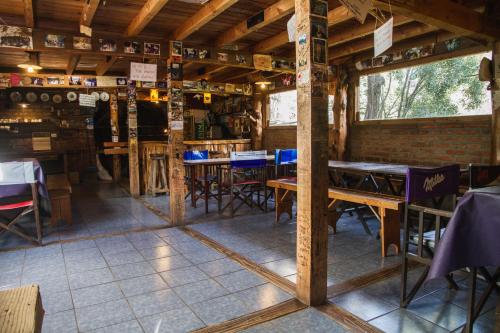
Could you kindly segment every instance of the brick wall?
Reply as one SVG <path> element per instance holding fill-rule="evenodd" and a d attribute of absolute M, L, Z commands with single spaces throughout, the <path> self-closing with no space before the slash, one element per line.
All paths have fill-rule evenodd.
<path fill-rule="evenodd" d="M 491 150 L 491 116 L 472 116 L 468 117 L 443 118 L 411 120 L 381 121 L 362 122 L 353 126 L 350 131 L 349 144 L 350 159 L 356 161 L 372 161 L 411 164 L 417 164 L 440 165 L 454 163 L 465 165 L 469 163 L 489 163 Z"/>

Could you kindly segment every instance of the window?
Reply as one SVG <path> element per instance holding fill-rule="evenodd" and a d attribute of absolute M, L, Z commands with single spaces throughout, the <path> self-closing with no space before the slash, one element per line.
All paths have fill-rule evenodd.
<path fill-rule="evenodd" d="M 273 93 L 269 95 L 270 100 L 269 103 L 269 126 L 297 126 L 297 93 L 295 89 L 283 92 Z M 329 94 L 328 109 L 329 124 L 333 124 L 333 110 L 334 96 Z"/>
<path fill-rule="evenodd" d="M 364 76 L 360 78 L 359 104 L 360 120 L 381 119 L 419 118 L 487 114 L 492 113 L 491 95 L 487 90 L 488 83 L 479 81 L 478 76 L 480 60 L 485 56 L 491 58 L 491 52 L 469 56 L 453 58 L 433 63 Z"/>

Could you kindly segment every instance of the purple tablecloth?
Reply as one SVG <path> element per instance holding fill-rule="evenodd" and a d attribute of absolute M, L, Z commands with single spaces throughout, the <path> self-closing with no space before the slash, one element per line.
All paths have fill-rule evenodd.
<path fill-rule="evenodd" d="M 31 188 L 29 184 L 19 184 L 15 185 L 4 185 L 0 186 L 0 199 L 10 197 L 17 196 L 25 194 L 31 194 Z M 40 164 L 37 160 L 33 159 L 22 159 L 17 161 L 22 161 L 26 162 L 29 161 L 33 161 L 35 175 L 35 179 L 38 183 L 38 190 L 41 197 L 49 199 L 48 192 L 46 184 L 44 175 Z"/>
<path fill-rule="evenodd" d="M 449 273 L 465 267 L 500 266 L 500 186 L 468 191 L 459 203 L 436 250 L 427 279 L 430 280 L 439 277 L 443 277 Z"/>

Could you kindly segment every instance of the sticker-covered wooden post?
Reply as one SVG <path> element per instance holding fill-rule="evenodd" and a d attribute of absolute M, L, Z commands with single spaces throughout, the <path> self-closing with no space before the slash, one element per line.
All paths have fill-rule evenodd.
<path fill-rule="evenodd" d="M 117 94 L 111 94 L 110 99 L 110 117 L 112 137 L 112 143 L 119 143 L 119 116 L 118 111 Z M 120 180 L 121 176 L 121 166 L 120 155 L 113 155 L 113 179 L 116 183 Z"/>
<path fill-rule="evenodd" d="M 128 155 L 129 157 L 129 170 L 130 194 L 134 197 L 140 197 L 139 172 L 138 145 L 137 116 L 136 89 L 135 81 L 129 80 L 128 84 L 127 95 L 128 105 L 127 103 L 128 117 L 128 141 L 129 151 Z"/>
<path fill-rule="evenodd" d="M 183 154 L 185 148 L 183 142 L 183 91 L 182 54 L 182 42 L 178 41 L 170 41 L 170 56 L 167 62 L 168 66 L 168 90 L 169 102 L 168 119 L 169 137 L 168 160 L 170 196 L 170 216 L 172 224 L 178 225 L 183 223 L 185 211 L 185 185 L 184 181 L 185 175 L 185 170 L 183 162 Z"/>
<path fill-rule="evenodd" d="M 328 6 L 327 1 L 315 0 L 295 0 L 296 24 L 296 51 L 298 120 L 297 133 L 298 165 L 298 187 L 297 196 L 298 204 L 297 227 L 297 297 L 304 303 L 310 305 L 317 305 L 325 302 L 327 289 L 327 253 L 328 229 L 327 224 L 328 178 L 328 85 L 327 54 L 328 24 L 327 20 Z"/>

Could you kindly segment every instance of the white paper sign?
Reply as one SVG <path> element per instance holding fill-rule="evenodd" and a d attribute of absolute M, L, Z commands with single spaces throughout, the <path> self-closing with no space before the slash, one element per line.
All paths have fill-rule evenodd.
<path fill-rule="evenodd" d="M 356 18 L 359 21 L 363 24 L 369 11 L 372 6 L 372 1 L 370 0 L 339 0 Z"/>
<path fill-rule="evenodd" d="M 374 51 L 375 49 L 374 56 L 376 57 L 384 52 L 392 46 L 393 42 L 393 18 L 391 17 L 387 22 L 374 31 Z"/>
<path fill-rule="evenodd" d="M 99 87 L 113 87 L 117 86 L 117 77 L 111 76 L 96 76 L 96 80 L 98 88 Z"/>
<path fill-rule="evenodd" d="M 86 94 L 79 94 L 79 104 L 80 106 L 91 107 L 95 107 L 96 105 L 96 100 L 94 95 Z"/>
<path fill-rule="evenodd" d="M 296 28 L 296 15 L 294 14 L 287 23 L 287 27 L 288 35 L 289 42 L 295 42 Z"/>
<path fill-rule="evenodd" d="M 92 35 L 92 28 L 84 25 L 80 25 L 80 33 L 85 35 L 89 37 L 93 36 Z"/>
<path fill-rule="evenodd" d="M 183 126 L 184 122 L 182 121 L 172 121 L 171 124 L 171 130 L 183 130 Z"/>
<path fill-rule="evenodd" d="M 132 62 L 131 61 L 130 80 L 156 82 L 157 80 L 157 65 L 155 64 L 148 64 Z"/>

